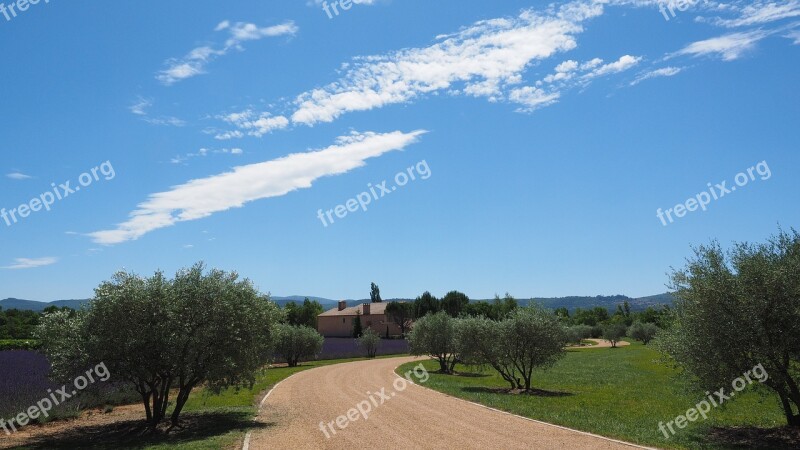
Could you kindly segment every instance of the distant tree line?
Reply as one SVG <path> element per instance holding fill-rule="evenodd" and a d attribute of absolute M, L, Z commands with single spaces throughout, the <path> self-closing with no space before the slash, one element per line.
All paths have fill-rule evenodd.
<path fill-rule="evenodd" d="M 46 314 L 59 311 L 66 311 L 73 315 L 75 311 L 67 307 L 61 307 L 49 306 L 41 312 L 37 312 L 29 310 L 23 310 L 13 309 L 3 310 L 0 306 L 0 340 L 27 340 L 33 338 L 36 327 L 39 325 L 41 317 Z"/>
<path fill-rule="evenodd" d="M 323 307 L 317 300 L 312 301 L 308 298 L 305 298 L 302 304 L 299 305 L 294 302 L 286 303 L 283 308 L 284 316 L 281 322 L 290 325 L 303 326 L 317 329 L 317 316 L 325 311 Z"/>
<path fill-rule="evenodd" d="M 388 303 L 386 309 L 387 318 L 399 327 L 404 335 L 411 329 L 411 325 L 417 320 L 431 314 L 442 312 L 453 318 L 462 316 L 479 317 L 485 317 L 495 321 L 505 318 L 518 307 L 517 301 L 508 293 L 502 298 L 496 295 L 494 301 L 483 301 L 471 302 L 468 296 L 458 291 L 450 291 L 442 299 L 438 299 L 427 291 L 411 302 L 401 302 L 393 301 Z"/>

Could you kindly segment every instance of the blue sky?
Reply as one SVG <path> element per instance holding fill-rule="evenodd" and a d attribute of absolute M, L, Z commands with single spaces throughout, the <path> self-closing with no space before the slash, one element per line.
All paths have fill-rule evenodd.
<path fill-rule="evenodd" d="M 233 4 L 205 1 L 71 2 L 52 0 L 0 17 L 0 38 L 5 43 L 1 61 L 0 205 L 8 214 L 0 221 L 0 296 L 44 300 L 90 297 L 95 286 L 121 268 L 147 275 L 160 268 L 169 273 L 198 261 L 248 277 L 265 293 L 365 299 L 371 282 L 379 283 L 384 297 L 413 297 L 428 289 L 437 296 L 456 288 L 477 299 L 509 292 L 517 297 L 616 294 L 642 296 L 664 292 L 669 267 L 682 265 L 693 244 L 763 240 L 778 230 L 800 225 L 798 157 L 800 2 L 697 2 L 685 11 L 660 9 L 655 1 L 491 2 L 365 0 L 329 17 L 320 2 L 301 0 L 277 2 L 240 1 Z M 753 175 L 739 189 L 665 225 L 656 214 L 694 198 L 725 180 L 729 189 L 749 167 Z M 391 193 L 337 218 L 336 207 L 386 180 Z M 395 174 L 419 170 L 414 181 L 396 187 Z M 44 207 L 68 179 L 73 193 Z M 335 223 L 322 224 L 328 210 Z"/>

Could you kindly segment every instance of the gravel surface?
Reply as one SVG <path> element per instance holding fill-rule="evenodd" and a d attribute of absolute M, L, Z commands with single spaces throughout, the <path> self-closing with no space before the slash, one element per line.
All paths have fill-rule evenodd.
<path fill-rule="evenodd" d="M 637 447 L 591 435 L 506 414 L 435 392 L 420 386 L 408 384 L 404 390 L 393 370 L 399 365 L 420 359 L 402 357 L 331 365 L 300 372 L 279 384 L 264 402 L 258 420 L 264 427 L 254 432 L 247 443 L 248 449 L 290 448 L 294 449 L 419 448 L 581 449 L 629 449 Z M 377 400 L 366 420 L 359 414 L 351 414 L 356 420 L 339 419 L 346 426 L 341 430 L 335 422 L 339 416 L 345 416 L 360 403 L 365 410 L 370 397 Z M 329 438 L 320 429 L 320 422 L 332 424 L 335 434 L 325 425 Z M 382 391 L 389 398 L 383 399 L 374 393 Z"/>

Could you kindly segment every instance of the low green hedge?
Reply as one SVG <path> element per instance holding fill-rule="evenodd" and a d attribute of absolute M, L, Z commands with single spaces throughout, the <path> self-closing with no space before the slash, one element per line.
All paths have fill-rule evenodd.
<path fill-rule="evenodd" d="M 35 340 L 0 340 L 0 351 L 17 350 L 36 350 L 40 347 L 40 343 Z"/>

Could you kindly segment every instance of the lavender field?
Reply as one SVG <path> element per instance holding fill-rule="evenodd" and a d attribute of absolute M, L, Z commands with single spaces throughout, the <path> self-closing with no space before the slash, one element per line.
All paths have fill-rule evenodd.
<path fill-rule="evenodd" d="M 23 411 L 47 395 L 47 389 L 55 389 L 56 385 L 48 380 L 49 363 L 44 356 L 36 352 L 20 350 L 0 352 L 0 418 L 10 418 Z"/>
<path fill-rule="evenodd" d="M 0 418 L 9 419 L 24 411 L 49 395 L 48 389 L 55 390 L 62 386 L 48 379 L 50 365 L 46 357 L 38 352 L 21 350 L 0 351 Z M 81 410 L 97 406 L 125 404 L 137 401 L 137 397 L 123 384 L 110 382 L 94 384 L 67 402 L 55 407 L 44 420 L 73 417 L 77 415 Z"/>

